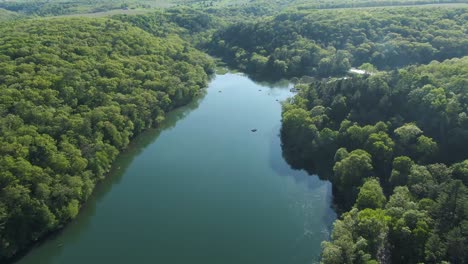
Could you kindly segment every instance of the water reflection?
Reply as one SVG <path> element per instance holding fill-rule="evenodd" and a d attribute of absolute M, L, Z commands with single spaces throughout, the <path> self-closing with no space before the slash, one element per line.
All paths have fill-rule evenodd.
<path fill-rule="evenodd" d="M 206 94 L 206 89 L 199 92 L 200 93 L 192 102 L 185 106 L 176 109 L 167 114 L 166 118 L 160 128 L 147 130 L 132 140 L 128 147 L 118 156 L 114 162 L 115 166 L 112 167 L 108 175 L 100 182 L 96 186 L 91 196 L 86 203 L 82 207 L 78 216 L 63 229 L 52 234 L 48 237 L 34 246 L 30 251 L 46 252 L 46 254 L 40 254 L 41 263 L 52 263 L 54 258 L 62 254 L 64 243 L 70 244 L 80 239 L 82 230 L 89 228 L 96 213 L 96 209 L 98 205 L 106 195 L 111 192 L 112 188 L 120 183 L 128 168 L 135 158 L 157 139 L 162 132 L 166 130 L 170 130 L 175 127 L 178 121 L 183 119 L 199 106 Z M 17 264 L 28 263 L 28 258 L 35 254 L 30 254 L 26 252 L 11 262 L 19 261 Z M 66 236 L 61 235 L 66 232 Z M 38 263 L 33 260 L 32 263 Z"/>
<path fill-rule="evenodd" d="M 289 82 L 271 83 L 255 83 L 241 74 L 227 74 L 215 78 L 211 83 L 206 98 L 202 96 L 188 106 L 170 113 L 160 129 L 147 131 L 132 141 L 128 149 L 119 156 L 110 174 L 96 189 L 93 195 L 76 220 L 68 226 L 61 235 L 27 256 L 22 263 L 130 263 L 136 260 L 146 263 L 280 263 L 300 264 L 309 263 L 319 255 L 321 241 L 329 236 L 328 228 L 335 216 L 329 206 L 329 183 L 308 175 L 305 171 L 293 170 L 283 158 L 279 136 L 281 107 L 280 102 L 291 96 Z M 256 133 L 251 133 L 251 128 L 259 128 Z"/>

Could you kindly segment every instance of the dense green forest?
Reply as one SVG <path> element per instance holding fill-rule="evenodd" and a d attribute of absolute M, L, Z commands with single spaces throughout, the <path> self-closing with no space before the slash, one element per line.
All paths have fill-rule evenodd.
<path fill-rule="evenodd" d="M 20 18 L 20 15 L 14 12 L 13 12 L 3 9 L 0 8 L 0 22 L 3 21 L 7 21 L 16 19 Z"/>
<path fill-rule="evenodd" d="M 451 5 L 464 4 L 468 3 L 467 0 L 385 0 L 336 0 L 332 1 L 312 0 L 277 0 L 273 1 L 269 0 L 98 0 L 18 0 L 14 1 L 0 0 L 0 8 L 14 12 L 21 15 L 46 17 L 79 14 L 90 14 L 94 13 L 120 10 L 127 11 L 131 10 L 148 11 L 160 10 L 162 8 L 171 8 L 184 6 L 194 8 L 207 13 L 223 13 L 229 15 L 222 18 L 241 20 L 242 21 L 241 17 L 255 15 L 256 17 L 275 14 L 291 8 L 297 10 L 355 8 L 416 5 L 421 6 L 434 4 L 439 5 L 447 4 Z M 121 12 L 124 13 L 133 13 L 131 12 Z"/>
<path fill-rule="evenodd" d="M 87 1 L 4 1 L 0 1 L 0 8 L 2 8 L 14 12 L 25 15 L 50 16 L 54 16 L 78 13 L 87 12 L 91 12 L 89 13 L 104 11 L 122 8 L 123 6 L 117 2 L 94 3 Z"/>
<path fill-rule="evenodd" d="M 281 138 L 284 156 L 292 166 L 331 181 L 337 211 L 343 214 L 335 223 L 331 241 L 323 243 L 322 263 L 468 263 L 468 56 L 468 9 L 464 7 L 357 8 L 409 4 L 433 4 L 428 0 L 403 1 L 338 0 L 333 2 L 299 0 L 211 1 L 180 0 L 142 1 L 0 1 L 0 80 L 0 262 L 13 256 L 48 233 L 58 229 L 75 217 L 98 181 L 104 178 L 117 154 L 127 147 L 131 139 L 147 128 L 160 126 L 167 112 L 190 101 L 207 82 L 214 66 L 212 59 L 200 50 L 220 58 L 231 66 L 256 77 L 269 78 L 293 78 L 299 93 L 283 106 Z M 142 9 L 153 11 L 142 15 L 117 15 L 107 19 L 61 18 L 38 19 L 33 17 L 99 12 L 117 10 Z M 345 76 L 352 66 L 368 70 L 368 74 Z M 173 7 L 168 9 L 154 11 L 154 7 Z M 439 1 L 436 3 L 454 3 L 467 1 Z"/>
<path fill-rule="evenodd" d="M 154 10 L 155 8 L 170 7 L 179 4 L 187 4 L 187 2 L 183 0 L 143 0 L 145 1 L 135 0 L 122 1 L 116 0 L 34 0 L 4 1 L 0 0 L 0 8 L 26 16 L 37 16 L 44 17 L 59 16 L 77 14 L 89 14 L 114 10 L 122 10 L 126 11 L 131 10 Z"/>
<path fill-rule="evenodd" d="M 174 8 L 141 15 L 116 15 L 111 18 L 129 23 L 146 31 L 156 36 L 164 36 L 168 34 L 176 34 L 197 47 L 202 48 L 203 44 L 211 41 L 211 36 L 213 32 L 222 28 L 228 24 L 218 16 L 207 14 L 208 13 L 196 9 L 185 7 L 178 8 Z"/>
<path fill-rule="evenodd" d="M 420 5 L 433 4 L 456 3 L 468 3 L 464 0 L 443 0 L 439 1 L 429 0 L 414 0 L 410 1 L 406 0 L 345 0 L 323 1 L 319 0 L 256 0 L 254 1 L 248 0 L 188 0 L 184 3 L 190 3 L 194 6 L 207 7 L 219 7 L 217 6 L 226 7 L 232 6 L 230 7 L 261 6 L 268 6 L 279 10 L 291 7 L 296 7 L 310 9 L 310 8 L 317 9 L 353 8 L 366 7 L 392 6 L 407 5 Z"/>
<path fill-rule="evenodd" d="M 250 74 L 267 77 L 320 76 L 340 75 L 346 73 L 351 66 L 360 66 L 365 63 L 370 63 L 378 69 L 390 69 L 411 64 L 424 64 L 434 60 L 441 60 L 468 55 L 468 36 L 465 28 L 468 18 L 467 9 L 435 8 L 410 8 L 404 9 L 385 9 L 339 10 L 325 11 L 296 11 L 286 12 L 274 17 L 258 21 L 234 24 L 216 32 L 207 48 L 214 54 L 221 57 L 231 65 Z"/>
<path fill-rule="evenodd" d="M 215 56 L 219 57 L 230 65 L 253 76 L 265 78 L 298 77 L 304 76 L 325 77 L 332 75 L 343 75 L 353 66 L 357 67 L 361 66 L 371 70 L 382 70 L 393 69 L 412 64 L 426 64 L 433 60 L 441 60 L 468 55 L 468 37 L 464 27 L 468 18 L 466 8 L 420 8 L 398 9 L 400 8 L 313 11 L 296 9 L 270 17 L 275 10 L 271 7 L 258 7 L 254 5 L 244 7 L 210 8 L 205 11 L 192 8 L 174 8 L 138 16 L 124 15 L 114 16 L 114 18 L 127 22 L 159 36 L 168 32 L 164 25 L 182 30 L 176 33 L 200 48 Z"/>
<path fill-rule="evenodd" d="M 158 126 L 164 119 L 164 114 L 174 108 L 190 101 L 206 84 L 213 65 L 206 55 L 193 49 L 190 45 L 177 36 L 168 34 L 164 37 L 155 37 L 139 29 L 115 20 L 97 19 L 55 19 L 5 24 L 0 28 L 0 233 L 0 260 L 11 256 L 45 234 L 58 228 L 77 215 L 80 206 L 90 195 L 97 181 L 105 176 L 117 154 L 128 145 L 129 140 L 146 128 Z"/>
<path fill-rule="evenodd" d="M 335 223 L 331 242 L 324 242 L 323 263 L 421 263 L 439 263 L 444 260 L 453 263 L 466 263 L 468 259 L 468 114 L 468 56 L 417 67 L 413 66 L 393 72 L 342 78 L 297 85 L 300 91 L 283 109 L 282 141 L 284 153 L 291 164 L 318 173 L 332 182 L 335 201 L 340 210 L 349 210 Z"/>

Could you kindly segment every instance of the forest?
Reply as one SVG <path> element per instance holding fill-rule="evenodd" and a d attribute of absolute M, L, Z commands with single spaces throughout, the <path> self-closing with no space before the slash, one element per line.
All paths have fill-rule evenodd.
<path fill-rule="evenodd" d="M 55 19 L 8 24 L 0 29 L 0 240 L 0 259 L 8 258 L 49 232 L 61 227 L 77 215 L 79 208 L 89 197 L 97 181 L 105 176 L 118 153 L 126 147 L 131 139 L 148 127 L 157 127 L 164 119 L 165 113 L 176 107 L 187 103 L 205 86 L 213 67 L 212 60 L 175 35 L 155 37 L 139 29 L 115 20 L 103 19 Z"/>
<path fill-rule="evenodd" d="M 346 73 L 351 66 L 357 67 L 369 63 L 378 70 L 393 69 L 411 64 L 426 64 L 434 60 L 443 60 L 468 55 L 468 35 L 464 29 L 467 19 L 466 9 L 394 8 L 392 9 L 375 9 L 316 11 L 292 11 L 259 21 L 236 23 L 214 33 L 212 40 L 207 45 L 210 52 L 222 58 L 230 65 L 255 76 L 268 78 L 283 77 L 319 76 L 324 77 L 342 75 Z"/>
<path fill-rule="evenodd" d="M 229 65 L 258 78 L 292 78 L 299 93 L 283 106 L 281 134 L 284 156 L 293 167 L 306 170 L 332 182 L 336 210 L 341 213 L 340 219 L 335 222 L 330 242 L 323 242 L 322 263 L 461 263 L 468 262 L 468 147 L 468 92 L 468 42 L 465 28 L 468 20 L 466 9 L 414 8 L 403 9 L 392 8 L 318 11 L 311 8 L 298 8 L 259 20 L 245 19 L 216 30 L 209 41 L 201 44 L 210 53 L 221 58 Z M 366 70 L 364 75 L 347 74 L 351 66 Z"/>
<path fill-rule="evenodd" d="M 452 263 L 466 263 L 468 259 L 468 163 L 467 155 L 468 143 L 467 92 L 468 70 L 468 56 L 421 66 L 411 66 L 397 71 L 347 78 L 338 78 L 299 85 L 301 92 L 283 107 L 282 142 L 286 157 L 293 166 L 306 169 L 332 181 L 335 201 L 340 211 L 345 212 L 335 224 L 331 242 L 323 242 L 322 263 L 440 263 L 444 261 Z"/>
<path fill-rule="evenodd" d="M 0 22 L 3 21 L 7 21 L 14 20 L 20 17 L 17 13 L 6 10 L 0 8 Z"/>
<path fill-rule="evenodd" d="M 0 8 L 27 17 L 46 17 L 63 16 L 81 14 L 90 14 L 111 11 L 121 11 L 136 10 L 146 12 L 152 12 L 166 8 L 190 7 L 208 13 L 231 13 L 232 17 L 240 18 L 246 10 L 257 12 L 257 17 L 265 15 L 273 15 L 289 9 L 300 10 L 323 9 L 361 8 L 372 7 L 399 6 L 419 5 L 419 6 L 467 4 L 466 0 L 368 0 L 337 0 L 331 1 L 311 0 L 205 0 L 113 0 L 19 0 L 14 1 L 0 0 Z"/>
<path fill-rule="evenodd" d="M 390 5 L 407 5 L 408 1 L 344 0 L 330 2 L 297 0 L 259 1 L 194 1 L 190 0 L 138 1 L 0 1 L 0 262 L 11 258 L 52 232 L 62 228 L 77 215 L 99 181 L 104 179 L 117 155 L 127 147 L 132 139 L 148 128 L 161 126 L 166 113 L 189 102 L 206 86 L 215 67 L 213 57 L 255 78 L 264 79 L 290 78 L 299 92 L 283 105 L 281 136 L 283 155 L 292 167 L 305 170 L 333 183 L 334 207 L 339 214 L 329 241 L 324 242 L 321 263 L 468 263 L 468 31 L 468 9 L 464 7 L 384 7 Z M 125 13 L 104 18 L 53 18 L 64 15 L 144 8 L 145 14 L 135 15 Z M 364 74 L 349 73 L 351 66 L 365 70 Z M 417 0 L 410 4 L 433 4 L 433 1 Z M 467 1 L 437 1 L 441 3 L 463 3 Z"/>

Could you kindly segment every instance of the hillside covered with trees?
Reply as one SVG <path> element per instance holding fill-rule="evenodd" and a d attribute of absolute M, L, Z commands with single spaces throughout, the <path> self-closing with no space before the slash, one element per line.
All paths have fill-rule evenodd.
<path fill-rule="evenodd" d="M 393 72 L 336 79 L 299 85 L 300 91 L 283 109 L 282 139 L 284 152 L 290 163 L 299 168 L 304 168 L 332 181 L 335 201 L 340 210 L 348 211 L 335 223 L 331 242 L 325 242 L 322 257 L 323 263 L 438 263 L 445 261 L 452 263 L 464 263 L 468 261 L 468 141 L 467 95 L 468 57 L 418 66 L 413 66 Z"/>
<path fill-rule="evenodd" d="M 300 93 L 283 105 L 281 138 L 284 156 L 293 168 L 303 169 L 331 182 L 337 212 L 342 215 L 335 223 L 330 242 L 323 242 L 322 263 L 468 263 L 468 7 L 355 8 L 408 4 L 407 0 L 340 0 L 331 2 L 298 0 L 214 1 L 183 0 L 141 1 L 0 1 L 0 262 L 10 258 L 47 234 L 61 228 L 78 214 L 80 208 L 90 196 L 96 183 L 105 177 L 118 153 L 126 148 L 132 139 L 146 129 L 159 126 L 168 112 L 191 101 L 206 84 L 215 66 L 208 54 L 218 57 L 229 65 L 255 77 L 279 79 L 291 77 Z M 107 18 L 35 18 L 112 10 L 151 9 L 157 5 L 173 7 L 140 15 L 118 15 Z M 346 75 L 352 66 L 368 70 L 364 75 Z M 432 4 L 427 0 L 414 0 L 411 4 Z"/>
<path fill-rule="evenodd" d="M 406 0 L 338 0 L 332 1 L 310 0 L 257 0 L 253 1 L 249 0 L 209 0 L 205 1 L 195 0 L 186 0 L 185 3 L 191 3 L 195 6 L 220 7 L 232 7 L 239 8 L 247 6 L 266 6 L 273 9 L 284 10 L 285 8 L 296 7 L 307 9 L 325 9 L 348 8 L 371 7 L 398 6 L 438 4 L 457 3 L 466 3 L 466 0 L 442 0 L 438 1 L 430 0 L 414 0 L 410 1 Z"/>
<path fill-rule="evenodd" d="M 216 32 L 208 45 L 208 50 L 236 68 L 259 77 L 283 77 L 320 76 L 325 77 L 345 74 L 351 66 L 359 67 L 366 62 L 381 70 L 393 69 L 411 64 L 426 64 L 433 60 L 443 60 L 468 55 L 468 35 L 464 28 L 467 22 L 467 8 L 443 8 L 378 8 L 376 9 L 351 9 L 320 11 L 309 10 L 285 12 L 274 17 L 251 22 L 236 23 Z"/>
<path fill-rule="evenodd" d="M 14 12 L 13 12 L 3 9 L 0 8 L 0 23 L 1 21 L 5 21 L 14 20 L 20 18 L 20 15 Z"/>
<path fill-rule="evenodd" d="M 129 140 L 147 128 L 156 127 L 163 121 L 166 112 L 191 100 L 206 84 L 213 65 L 210 59 L 176 36 L 155 37 L 139 29 L 115 20 L 101 19 L 54 19 L 23 21 L 19 23 L 3 24 L 0 28 L 0 236 L 0 260 L 10 257 L 47 233 L 61 227 L 68 221 L 76 216 L 81 205 L 87 200 L 97 181 L 103 178 L 119 152 L 129 144 Z"/>

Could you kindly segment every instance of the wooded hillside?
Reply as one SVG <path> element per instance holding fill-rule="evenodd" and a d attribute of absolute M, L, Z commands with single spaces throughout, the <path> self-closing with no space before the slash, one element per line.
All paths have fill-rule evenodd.
<path fill-rule="evenodd" d="M 103 178 L 119 152 L 127 146 L 130 139 L 145 129 L 158 126 L 163 120 L 165 112 L 190 101 L 207 82 L 212 66 L 212 61 L 173 34 L 157 38 L 139 29 L 115 20 L 99 19 L 55 19 L 51 20 L 34 20 L 3 24 L 0 29 L 0 259 L 11 256 L 45 234 L 58 228 L 77 215 L 80 205 L 86 201 L 98 180 Z"/>

